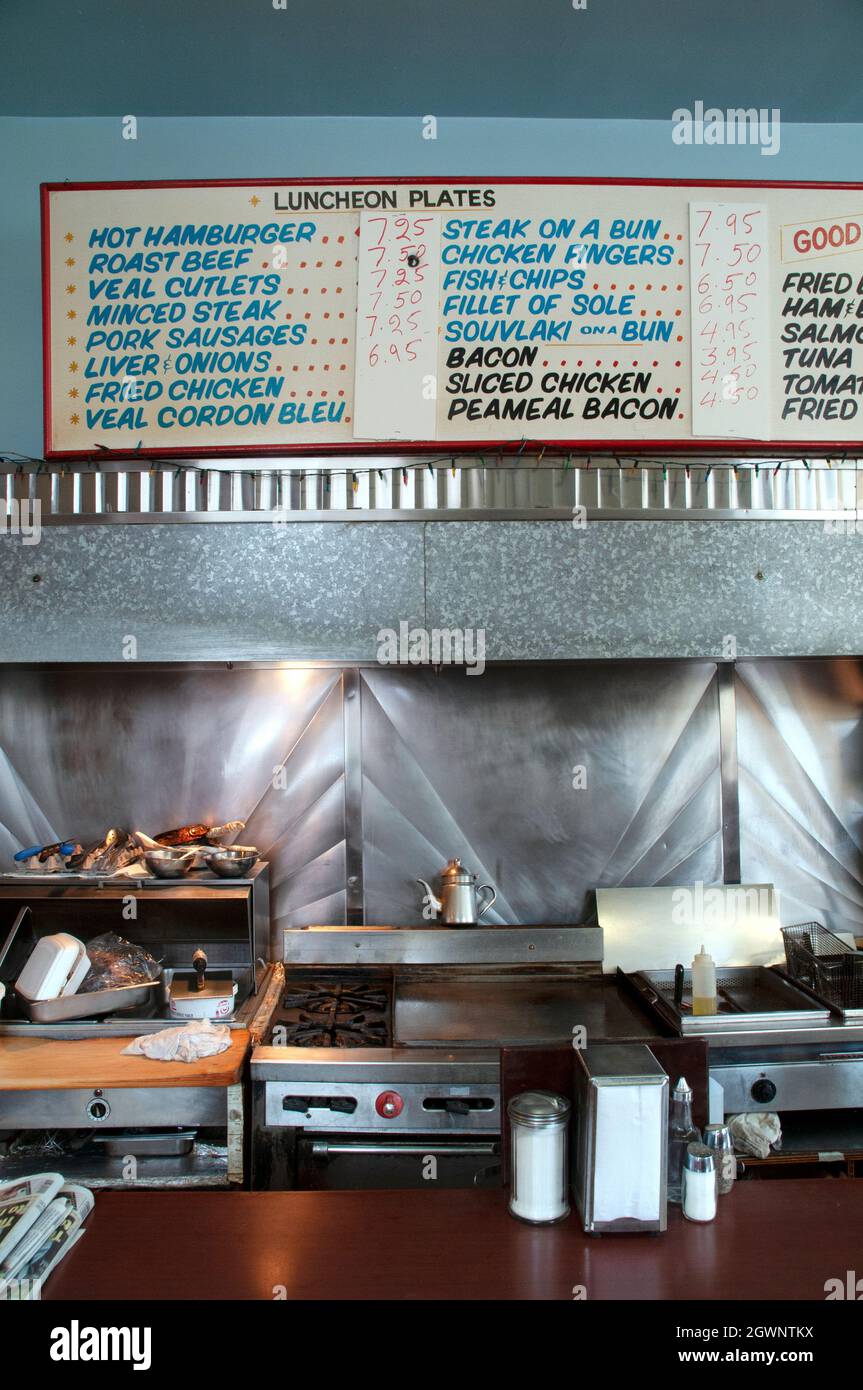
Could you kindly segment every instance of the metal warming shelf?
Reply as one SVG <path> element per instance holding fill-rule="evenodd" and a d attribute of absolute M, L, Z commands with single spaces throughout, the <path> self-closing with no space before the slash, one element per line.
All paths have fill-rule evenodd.
<path fill-rule="evenodd" d="M 719 1012 L 714 1015 L 692 1016 L 691 971 L 685 970 L 682 998 L 679 1004 L 675 1002 L 675 975 L 673 970 L 641 971 L 626 976 L 645 1004 L 663 1019 L 680 1036 L 714 1037 L 737 1033 L 744 1027 L 766 1031 L 797 1030 L 823 1027 L 831 1018 L 830 1010 L 820 1005 L 781 975 L 766 967 L 724 967 L 716 971 Z"/>

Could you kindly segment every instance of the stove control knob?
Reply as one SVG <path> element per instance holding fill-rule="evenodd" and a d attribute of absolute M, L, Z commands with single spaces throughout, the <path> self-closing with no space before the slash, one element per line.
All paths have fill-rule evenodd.
<path fill-rule="evenodd" d="M 760 1104 L 768 1104 L 774 1099 L 777 1093 L 777 1089 L 775 1084 L 767 1078 L 761 1078 L 752 1085 L 750 1094 L 753 1100 Z"/>
<path fill-rule="evenodd" d="M 375 1109 L 382 1118 L 389 1119 L 395 1118 L 402 1112 L 404 1103 L 402 1098 L 396 1091 L 384 1091 L 376 1098 Z"/>

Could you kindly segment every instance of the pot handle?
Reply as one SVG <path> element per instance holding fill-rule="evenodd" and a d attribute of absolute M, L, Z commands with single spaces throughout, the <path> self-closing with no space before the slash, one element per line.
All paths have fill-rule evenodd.
<path fill-rule="evenodd" d="M 477 888 L 477 897 L 486 891 L 490 892 L 491 896 L 483 905 L 479 910 L 477 916 L 478 921 L 488 909 L 490 909 L 496 900 L 496 891 L 491 884 L 485 884 Z"/>

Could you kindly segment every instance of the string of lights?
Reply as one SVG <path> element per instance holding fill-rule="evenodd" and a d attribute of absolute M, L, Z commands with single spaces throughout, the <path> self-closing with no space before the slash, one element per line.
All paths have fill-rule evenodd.
<path fill-rule="evenodd" d="M 757 479 L 765 468 L 775 477 L 783 470 L 809 472 L 822 461 L 829 471 L 835 464 L 859 466 L 860 460 L 845 453 L 837 457 L 800 458 L 702 459 L 698 461 L 649 455 L 548 453 L 546 446 L 535 447 L 525 440 L 514 453 L 491 455 L 464 455 L 448 454 L 391 464 L 333 466 L 331 462 L 291 467 L 248 465 L 238 460 L 222 468 L 211 463 L 143 457 L 138 450 L 120 454 L 97 444 L 99 452 L 75 463 L 22 454 L 11 450 L 0 451 L 0 466 L 12 468 L 19 477 L 27 473 L 60 475 L 102 469 L 103 461 L 118 469 L 138 467 L 152 476 L 172 472 L 178 478 L 190 473 L 205 476 L 239 469 L 253 476 L 289 473 L 296 478 L 323 478 L 327 484 L 334 479 L 348 479 L 356 493 L 361 480 L 375 475 L 383 483 L 386 474 L 400 473 L 402 484 L 407 487 L 410 475 L 426 472 L 431 476 L 448 468 L 455 479 L 458 470 L 491 468 L 496 472 L 523 472 L 526 468 L 558 473 L 614 466 L 622 470 L 661 470 L 665 480 L 671 470 L 683 471 L 689 480 L 694 469 L 703 470 L 706 481 L 714 470 L 733 471 L 736 478 L 742 470 L 751 470 Z"/>

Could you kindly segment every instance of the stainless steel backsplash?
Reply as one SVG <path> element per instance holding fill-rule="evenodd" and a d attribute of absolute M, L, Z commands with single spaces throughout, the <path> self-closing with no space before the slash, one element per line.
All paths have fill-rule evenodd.
<path fill-rule="evenodd" d="M 270 860 L 274 942 L 281 926 L 353 921 L 422 924 L 422 894 L 416 876 L 432 879 L 449 856 L 458 855 L 499 893 L 490 921 L 572 923 L 590 918 L 596 886 L 722 881 L 738 831 L 728 807 L 739 805 L 739 848 L 744 881 L 773 880 L 784 894 L 784 921 L 812 918 L 845 928 L 863 923 L 861 836 L 863 666 L 855 659 L 740 662 L 728 687 L 735 707 L 739 759 L 720 757 L 719 679 L 713 661 L 661 661 L 489 666 L 480 677 L 452 668 L 287 666 L 173 666 L 0 667 L 0 863 L 8 867 L 16 848 L 67 836 L 95 842 L 112 823 L 155 832 L 190 821 L 247 820 L 241 837 Z"/>

